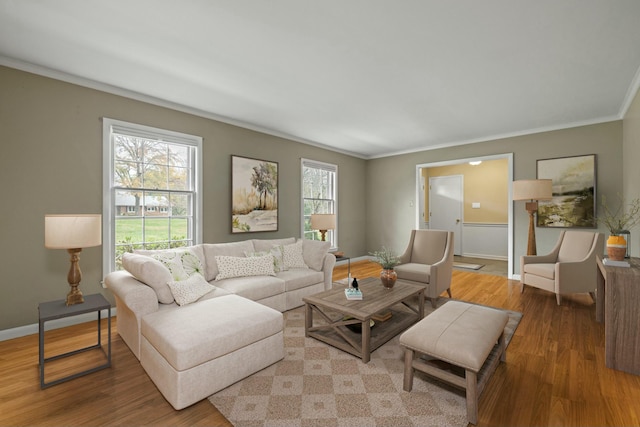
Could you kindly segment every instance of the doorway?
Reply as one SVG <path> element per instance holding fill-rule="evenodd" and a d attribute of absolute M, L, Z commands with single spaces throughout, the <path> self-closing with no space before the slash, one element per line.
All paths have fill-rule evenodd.
<path fill-rule="evenodd" d="M 502 236 L 506 239 L 506 253 L 508 268 L 508 277 L 513 278 L 514 271 L 513 240 L 513 207 L 510 182 L 513 182 L 513 153 L 500 154 L 468 158 L 463 158 L 452 160 L 420 164 L 416 165 L 416 199 L 422 202 L 416 206 L 415 219 L 415 228 L 436 228 L 428 222 L 431 220 L 424 211 L 424 205 L 422 201 L 428 199 L 432 196 L 424 197 L 425 173 L 426 169 L 447 166 L 457 166 L 474 161 L 485 161 L 501 159 L 507 159 L 506 175 L 505 179 L 507 184 L 504 190 L 508 192 L 507 197 L 508 201 L 507 205 L 507 220 L 506 227 L 503 225 L 501 229 Z M 489 227 L 484 227 L 481 223 L 479 227 L 475 227 L 475 230 L 487 230 L 482 233 L 494 231 Z M 475 241 L 473 227 L 469 236 L 471 244 Z M 465 228 L 464 218 L 461 215 L 453 219 L 460 218 L 462 224 L 462 228 Z M 472 248 L 468 248 L 467 253 L 478 253 Z M 458 247 L 464 255 L 463 242 Z M 484 239 L 482 244 L 492 244 L 486 239 Z M 462 238 L 462 232 L 456 233 Z M 474 215 L 481 211 L 473 211 Z M 469 203 L 473 202 L 475 200 L 470 200 Z M 466 219 L 473 222 L 473 219 Z"/>

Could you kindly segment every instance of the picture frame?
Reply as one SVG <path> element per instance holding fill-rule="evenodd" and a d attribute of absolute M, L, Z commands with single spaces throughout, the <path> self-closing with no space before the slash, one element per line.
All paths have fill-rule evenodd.
<path fill-rule="evenodd" d="M 537 222 L 537 227 L 578 228 L 597 228 L 596 207 L 596 154 L 585 155 L 537 160 L 537 179 L 552 179 L 553 196 L 551 200 L 542 200 L 538 201 Z"/>
<path fill-rule="evenodd" d="M 231 199 L 231 233 L 238 233 L 278 231 L 278 162 L 231 155 Z"/>

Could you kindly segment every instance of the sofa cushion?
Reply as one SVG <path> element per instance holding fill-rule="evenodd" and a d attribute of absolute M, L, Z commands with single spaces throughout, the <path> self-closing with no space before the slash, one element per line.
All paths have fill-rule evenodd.
<path fill-rule="evenodd" d="M 281 246 L 295 243 L 296 239 L 293 237 L 289 238 L 275 239 L 253 239 L 253 244 L 256 251 L 265 251 L 270 249 L 275 246 Z"/>
<path fill-rule="evenodd" d="M 319 283 L 324 282 L 324 273 L 312 270 L 313 269 L 294 269 L 277 273 L 277 277 L 285 282 L 285 291 L 289 292 L 293 290 L 299 289 Z"/>
<path fill-rule="evenodd" d="M 227 256 L 244 257 L 245 252 L 249 252 L 256 251 L 251 240 L 246 241 L 211 244 L 203 244 L 202 247 L 206 261 L 206 270 L 205 279 L 208 281 L 214 280 L 218 274 L 218 268 L 215 257 L 219 255 Z"/>
<path fill-rule="evenodd" d="M 234 294 L 256 301 L 276 295 L 281 294 L 285 291 L 285 285 L 284 281 L 276 277 L 270 276 L 251 276 L 247 277 L 229 278 L 214 282 L 216 286 L 226 290 Z"/>
<path fill-rule="evenodd" d="M 236 295 L 227 295 L 184 306 L 180 309 L 159 311 L 143 317 L 141 324 L 141 333 L 175 370 L 182 371 L 231 353 L 246 346 L 283 331 L 283 317 L 280 312 Z"/>
<path fill-rule="evenodd" d="M 214 257 L 219 271 L 216 277 L 216 281 L 228 278 L 254 276 L 261 276 L 265 275 L 270 276 L 275 276 L 273 256 L 270 253 L 262 256 L 248 257 L 218 256 Z"/>
<path fill-rule="evenodd" d="M 306 265 L 314 270 L 318 271 L 322 270 L 325 255 L 327 254 L 331 246 L 331 243 L 326 241 L 311 240 L 303 239 L 303 255 L 304 261 Z"/>
<path fill-rule="evenodd" d="M 211 291 L 213 290 L 213 286 L 207 282 L 201 274 L 195 274 L 184 280 L 180 281 L 171 281 L 167 283 L 177 304 L 183 306 L 192 303 Z"/>
<path fill-rule="evenodd" d="M 524 273 L 534 274 L 534 275 L 546 278 L 554 281 L 555 275 L 555 263 L 531 263 L 524 265 Z"/>
<path fill-rule="evenodd" d="M 125 270 L 131 274 L 137 279 L 152 288 L 155 292 L 157 296 L 158 302 L 165 304 L 170 304 L 175 300 L 167 283 L 173 280 L 171 273 L 162 263 L 148 256 L 141 255 L 127 252 L 122 255 L 122 264 Z"/>
<path fill-rule="evenodd" d="M 399 279 L 410 280 L 419 282 L 424 283 L 430 283 L 430 265 L 421 264 L 413 263 L 408 263 L 399 265 L 394 268 L 396 272 Z"/>
<path fill-rule="evenodd" d="M 293 268 L 308 268 L 305 262 L 303 255 L 303 240 L 299 240 L 295 243 L 291 244 L 282 246 L 283 250 L 283 261 L 286 269 Z"/>

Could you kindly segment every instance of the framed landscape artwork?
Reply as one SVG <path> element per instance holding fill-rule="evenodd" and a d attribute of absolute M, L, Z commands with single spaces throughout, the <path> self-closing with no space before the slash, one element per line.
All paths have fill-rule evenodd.
<path fill-rule="evenodd" d="M 541 160 L 537 160 L 537 179 L 552 179 L 553 196 L 551 200 L 538 202 L 537 223 L 538 227 L 558 227 L 569 228 L 573 227 L 596 228 L 596 207 L 595 203 L 596 179 L 596 155 L 588 155 Z"/>
<path fill-rule="evenodd" d="M 278 231 L 278 163 L 232 155 L 231 159 L 232 181 L 232 210 L 231 215 L 232 233 Z"/>

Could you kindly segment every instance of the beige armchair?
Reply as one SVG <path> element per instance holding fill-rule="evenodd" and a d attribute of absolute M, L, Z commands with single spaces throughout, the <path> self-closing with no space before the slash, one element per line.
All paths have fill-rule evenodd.
<path fill-rule="evenodd" d="M 426 287 L 425 296 L 430 299 L 434 308 L 441 293 L 446 290 L 450 298 L 452 293 L 450 289 L 452 274 L 454 249 L 453 232 L 440 230 L 412 230 L 407 248 L 400 258 L 401 264 L 395 267 L 399 279 L 415 282 Z"/>
<path fill-rule="evenodd" d="M 561 294 L 582 293 L 589 293 L 594 301 L 597 282 L 597 271 L 596 256 L 602 256 L 604 249 L 604 234 L 597 232 L 573 231 L 562 231 L 555 246 L 549 254 L 538 256 L 521 256 L 520 269 L 522 287 L 520 292 L 524 292 L 524 284 L 556 293 L 557 304 L 561 305 Z"/>

